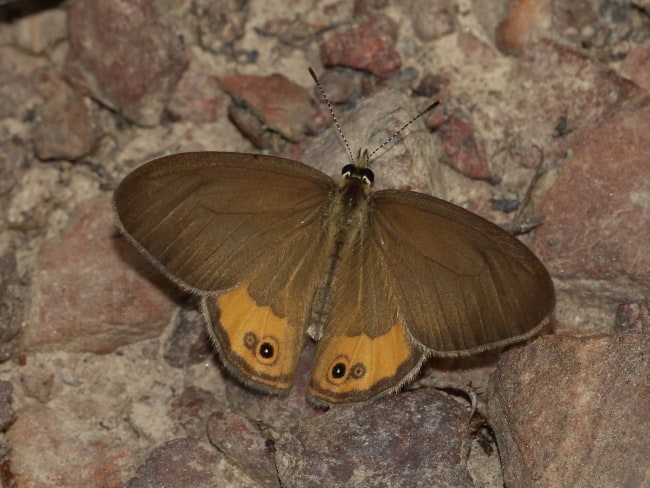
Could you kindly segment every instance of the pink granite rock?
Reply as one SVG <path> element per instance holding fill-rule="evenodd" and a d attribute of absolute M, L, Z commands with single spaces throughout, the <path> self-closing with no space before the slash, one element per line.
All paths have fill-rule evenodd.
<path fill-rule="evenodd" d="M 646 107 L 637 110 L 624 111 L 599 125 L 575 134 L 572 145 L 573 155 L 560 169 L 558 181 L 548 194 L 540 210 L 545 217 L 545 223 L 537 232 L 534 245 L 553 275 L 565 280 L 604 280 L 610 283 L 618 282 L 637 283 L 641 295 L 647 288 L 650 271 L 650 254 L 645 243 L 650 242 L 650 204 L 648 198 L 650 191 L 650 108 Z"/>
<path fill-rule="evenodd" d="M 65 413 L 51 406 L 38 405 L 21 411 L 8 434 L 13 446 L 10 467 L 16 486 L 27 486 L 41 488 L 50 486 L 81 487 L 92 486 L 113 487 L 122 486 L 124 473 L 138 454 L 137 443 L 127 443 L 110 435 L 98 425 L 93 429 L 87 429 L 67 418 Z"/>
<path fill-rule="evenodd" d="M 620 73 L 633 81 L 647 92 L 650 92 L 650 42 L 646 41 L 645 43 L 633 45 L 629 53 L 621 64 L 620 69 Z"/>
<path fill-rule="evenodd" d="M 465 465 L 469 445 L 467 436 L 468 414 L 460 404 L 434 389 L 423 389 L 414 392 L 404 393 L 367 404 L 346 405 L 335 408 L 323 415 L 303 422 L 295 429 L 282 435 L 276 445 L 276 460 L 282 486 L 441 486 L 474 487 Z"/>
<path fill-rule="evenodd" d="M 321 60 L 325 66 L 341 65 L 369 71 L 379 78 L 386 79 L 390 78 L 398 71 L 402 64 L 398 51 L 381 36 L 377 32 L 371 24 L 364 25 L 336 34 L 328 39 L 321 47 Z"/>
<path fill-rule="evenodd" d="M 496 183 L 498 179 L 492 172 L 484 150 L 475 136 L 474 128 L 470 117 L 463 113 L 456 112 L 449 115 L 439 129 L 443 147 L 447 157 L 445 162 L 461 173 L 473 179 L 485 180 L 492 183 Z"/>
<path fill-rule="evenodd" d="M 41 248 L 39 267 L 33 278 L 31 303 L 24 335 L 24 346 L 31 350 L 49 350 L 88 351 L 106 354 L 123 345 L 157 336 L 168 322 L 174 304 L 155 282 L 148 279 L 147 274 L 163 287 L 170 286 L 135 249 L 118 235 L 113 224 L 109 195 L 86 203 L 72 220 L 66 232 L 57 240 L 47 243 Z"/>
<path fill-rule="evenodd" d="M 526 347 L 515 347 L 505 353 L 491 379 L 488 394 L 488 419 L 497 437 L 506 486 L 514 488 L 563 487 L 589 488 L 594 487 L 650 486 L 650 473 L 647 462 L 650 457 L 650 350 L 650 337 L 645 334 L 611 334 L 577 338 L 558 336 L 543 337 Z"/>
<path fill-rule="evenodd" d="M 260 76 L 240 75 L 219 77 L 219 81 L 223 88 L 238 104 L 246 107 L 246 111 L 250 112 L 260 126 L 267 127 L 279 133 L 290 141 L 301 141 L 304 137 L 308 120 L 312 111 L 310 98 L 306 89 L 281 75 Z M 246 134 L 251 131 L 244 126 L 239 126 Z"/>
<path fill-rule="evenodd" d="M 49 71 L 42 71 L 37 78 L 38 88 L 42 95 L 45 102 L 41 110 L 40 119 L 34 129 L 33 135 L 36 154 L 41 159 L 53 159 L 76 160 L 90 153 L 98 143 L 99 132 L 92 105 L 88 98 L 73 90 L 63 79 Z"/>
<path fill-rule="evenodd" d="M 124 116 L 138 124 L 148 126 L 157 124 L 174 88 L 187 67 L 188 59 L 178 34 L 174 29 L 162 4 L 154 0 L 97 0 L 90 2 L 73 2 L 68 11 L 68 23 L 70 50 L 67 66 L 68 75 L 97 99 L 121 112 Z"/>
<path fill-rule="evenodd" d="M 176 87 L 167 109 L 174 120 L 191 121 L 197 123 L 204 123 L 213 122 L 225 117 L 227 112 L 228 98 L 219 85 L 216 79 L 200 63 L 192 61 Z"/>
<path fill-rule="evenodd" d="M 553 2 L 546 0 L 541 1 L 529 0 L 510 0 L 506 18 L 498 25 L 496 32 L 496 45 L 503 51 L 509 53 L 520 53 L 525 45 L 530 42 L 539 39 L 542 33 L 550 28 L 553 11 Z"/>
<path fill-rule="evenodd" d="M 218 486 L 228 486 L 246 488 L 254 488 L 259 486 L 237 467 L 229 462 L 222 453 L 218 451 L 206 441 L 201 441 L 191 437 L 172 440 L 162 445 L 150 454 L 138 469 L 135 475 L 125 486 L 129 488 L 147 488 L 151 487 L 182 488 L 194 487 L 203 488 Z"/>

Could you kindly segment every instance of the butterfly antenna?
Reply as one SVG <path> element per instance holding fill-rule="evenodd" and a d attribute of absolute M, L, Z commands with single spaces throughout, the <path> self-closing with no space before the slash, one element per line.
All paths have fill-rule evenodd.
<path fill-rule="evenodd" d="M 426 114 L 432 110 L 441 103 L 441 99 L 437 99 L 426 108 L 418 114 L 413 117 L 407 122 L 403 126 L 369 154 L 368 159 L 369 161 L 374 154 L 375 154 L 399 135 L 410 125 L 421 117 Z"/>
<path fill-rule="evenodd" d="M 308 70 L 320 92 L 321 93 L 330 112 L 332 118 L 343 141 L 347 150 L 350 160 L 351 164 L 355 164 L 355 160 L 352 153 L 350 146 L 343 132 L 335 114 L 332 106 L 326 94 L 315 73 L 311 67 L 309 67 Z"/>

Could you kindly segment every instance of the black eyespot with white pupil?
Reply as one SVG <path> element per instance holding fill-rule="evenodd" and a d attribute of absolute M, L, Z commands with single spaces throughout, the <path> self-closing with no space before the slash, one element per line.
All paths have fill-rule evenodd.
<path fill-rule="evenodd" d="M 343 378 L 346 374 L 347 369 L 345 364 L 341 362 L 340 362 L 338 363 L 337 363 L 332 367 L 331 374 L 334 379 L 339 379 Z"/>
<path fill-rule="evenodd" d="M 366 369 L 363 363 L 357 363 L 351 366 L 349 364 L 349 360 L 346 358 L 342 358 L 334 363 L 331 368 L 329 381 L 334 384 L 339 385 L 346 383 L 349 379 L 358 380 L 362 378 L 366 375 Z"/>
<path fill-rule="evenodd" d="M 269 342 L 265 342 L 260 345 L 259 349 L 259 353 L 262 358 L 267 359 L 272 359 L 275 353 L 275 349 L 273 345 Z"/>
<path fill-rule="evenodd" d="M 276 337 L 272 335 L 266 335 L 260 338 L 253 332 L 248 332 L 243 337 L 243 344 L 245 348 L 251 352 L 257 362 L 263 365 L 270 366 L 277 362 L 280 350 L 278 341 Z"/>

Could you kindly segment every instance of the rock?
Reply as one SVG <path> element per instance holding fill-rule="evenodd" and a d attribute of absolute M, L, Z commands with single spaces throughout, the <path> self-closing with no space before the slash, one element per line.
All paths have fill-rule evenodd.
<path fill-rule="evenodd" d="M 634 243 L 650 242 L 650 166 L 646 157 L 650 152 L 650 140 L 646 136 L 650 130 L 650 107 L 626 111 L 592 128 L 573 134 L 572 157 L 560 168 L 557 181 L 546 197 L 540 210 L 546 221 L 537 231 L 533 245 L 553 275 L 563 282 L 563 288 L 583 305 L 583 321 L 586 307 L 597 307 L 611 314 L 619 303 L 639 300 L 647 297 L 650 256 L 645 246 Z M 599 320 L 589 326 L 597 326 L 599 331 L 611 331 L 610 321 Z"/>
<path fill-rule="evenodd" d="M 190 121 L 198 124 L 212 122 L 224 118 L 227 112 L 228 98 L 219 85 L 216 78 L 208 72 L 206 67 L 197 62 L 192 61 L 176 87 L 167 108 L 174 120 Z"/>
<path fill-rule="evenodd" d="M 23 328 L 22 324 L 27 293 L 27 287 L 21 284 L 21 278 L 18 273 L 17 268 L 16 255 L 12 250 L 0 255 L 0 363 L 6 361 L 21 350 L 20 339 Z"/>
<path fill-rule="evenodd" d="M 475 136 L 473 124 L 470 117 L 460 112 L 449 114 L 447 119 L 439 126 L 439 132 L 447 158 L 445 162 L 461 173 L 471 178 L 484 180 L 494 184 L 499 180 L 492 173 L 483 148 Z"/>
<path fill-rule="evenodd" d="M 37 77 L 39 90 L 45 102 L 41 110 L 39 122 L 34 126 L 33 135 L 36 154 L 42 160 L 52 159 L 77 160 L 90 153 L 97 146 L 99 134 L 90 100 L 72 89 L 63 79 L 51 72 L 43 71 Z"/>
<path fill-rule="evenodd" d="M 503 355 L 490 381 L 488 392 L 488 420 L 496 435 L 503 466 L 505 486 L 514 488 L 557 487 L 564 486 L 581 487 L 650 486 L 650 474 L 647 461 L 650 457 L 650 445 L 647 440 L 650 435 L 650 337 L 644 334 L 612 334 L 583 337 L 549 336 L 541 338 L 526 347 L 512 348 Z"/>
<path fill-rule="evenodd" d="M 169 337 L 165 343 L 164 358 L 170 366 L 177 368 L 183 368 L 192 364 L 196 364 L 206 360 L 214 353 L 205 328 L 205 320 L 202 314 L 197 310 L 198 306 L 195 300 L 189 300 L 187 306 L 184 306 L 175 319 L 175 324 Z"/>
<path fill-rule="evenodd" d="M 211 488 L 217 486 L 227 486 L 235 488 L 254 487 L 260 486 L 249 478 L 236 467 L 229 463 L 224 456 L 208 443 L 190 437 L 172 440 L 162 445 L 153 452 L 138 469 L 136 474 L 125 486 L 129 488 L 146 488 L 162 486 L 169 488 Z"/>
<path fill-rule="evenodd" d="M 620 69 L 621 74 L 633 81 L 647 92 L 650 92 L 650 40 L 642 44 L 637 44 L 633 46 L 628 54 L 621 64 Z"/>
<path fill-rule="evenodd" d="M 24 334 L 24 346 L 31 350 L 47 350 L 90 351 L 98 353 L 108 353 L 123 345 L 157 336 L 168 322 L 174 304 L 157 284 L 163 287 L 170 286 L 131 245 L 119 237 L 112 221 L 109 195 L 87 203 L 72 220 L 66 232 L 57 240 L 47 242 L 41 247 L 39 267 L 33 277 L 32 290 L 33 294 Z M 137 265 L 145 272 L 144 276 L 138 272 Z M 147 274 L 158 282 L 149 281 Z"/>
<path fill-rule="evenodd" d="M 401 59 L 395 48 L 380 36 L 371 24 L 366 24 L 332 36 L 320 48 L 322 63 L 327 66 L 340 65 L 369 71 L 379 78 L 384 79 L 391 78 L 401 67 Z"/>
<path fill-rule="evenodd" d="M 16 421 L 7 434 L 12 445 L 11 460 L 11 469 L 16 485 L 40 487 L 53 486 L 79 487 L 96 486 L 99 479 L 105 487 L 122 486 L 124 472 L 138 453 L 137 443 L 124 441 L 117 436 L 112 436 L 98 425 L 91 428 L 82 421 L 74 420 L 64 411 L 44 405 L 21 409 Z"/>
<path fill-rule="evenodd" d="M 251 113 L 259 127 L 267 127 L 279 133 L 288 140 L 296 142 L 304 138 L 306 127 L 312 110 L 309 95 L 306 89 L 294 83 L 281 75 L 259 76 L 239 75 L 218 78 L 220 83 L 225 91 L 232 97 L 239 106 L 245 106 L 247 112 Z M 240 129 L 247 134 L 253 131 L 244 125 L 239 125 Z"/>
<path fill-rule="evenodd" d="M 469 447 L 468 428 L 468 412 L 458 403 L 436 390 L 425 389 L 385 398 L 372 403 L 340 406 L 333 408 L 324 415 L 305 421 L 288 433 L 282 434 L 276 444 L 276 461 L 282 487 L 324 486 L 372 487 L 379 486 L 431 486 L 470 487 L 474 486 L 465 466 Z"/>
<path fill-rule="evenodd" d="M 498 48 L 504 52 L 511 53 L 520 53 L 529 42 L 538 40 L 542 34 L 550 29 L 553 11 L 553 2 L 546 0 L 542 1 L 528 0 L 510 0 L 507 16 L 498 26 L 496 32 L 496 43 Z"/>
<path fill-rule="evenodd" d="M 6 431 L 15 419 L 15 413 L 11 405 L 13 388 L 12 384 L 8 381 L 0 380 L 0 432 Z"/>
<path fill-rule="evenodd" d="M 162 5 L 154 0 L 97 0 L 92 2 L 74 2 L 68 10 L 68 25 L 70 49 L 66 70 L 71 79 L 103 103 L 118 110 L 135 123 L 151 127 L 159 122 L 165 106 L 188 64 L 187 55 Z"/>
<path fill-rule="evenodd" d="M 262 422 L 254 423 L 242 416 L 232 411 L 221 411 L 212 413 L 207 423 L 208 436 L 213 445 L 217 447 L 233 464 L 239 467 L 251 478 L 257 481 L 260 486 L 272 488 L 280 486 L 274 459 L 274 441 L 271 436 L 265 438 L 263 434 L 265 427 Z"/>
<path fill-rule="evenodd" d="M 623 332 L 650 333 L 650 309 L 647 301 L 640 301 L 642 302 L 620 304 L 617 308 L 614 329 L 615 332 Z"/>
<path fill-rule="evenodd" d="M 449 34 L 454 31 L 454 21 L 451 4 L 448 0 L 415 0 L 410 8 L 411 20 L 415 34 L 423 41 L 431 41 Z"/>

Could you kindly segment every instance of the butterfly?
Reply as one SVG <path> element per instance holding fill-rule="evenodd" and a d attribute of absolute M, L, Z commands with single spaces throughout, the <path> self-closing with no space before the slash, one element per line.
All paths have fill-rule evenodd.
<path fill-rule="evenodd" d="M 413 378 L 428 357 L 468 355 L 510 344 L 535 335 L 548 320 L 555 303 L 553 283 L 545 267 L 523 243 L 489 221 L 444 200 L 421 193 L 392 189 L 375 191 L 367 151 L 343 167 L 340 183 L 306 164 L 274 156 L 220 152 L 192 152 L 161 157 L 139 167 L 125 177 L 114 193 L 115 219 L 124 236 L 158 268 L 183 289 L 200 297 L 210 337 L 226 369 L 244 384 L 266 393 L 281 394 L 291 389 L 298 359 L 307 339 L 318 341 L 307 394 L 316 405 L 366 401 L 397 390 Z"/>

